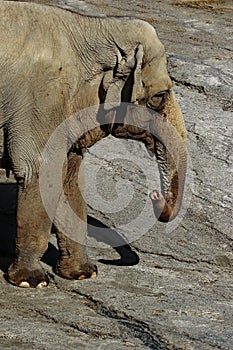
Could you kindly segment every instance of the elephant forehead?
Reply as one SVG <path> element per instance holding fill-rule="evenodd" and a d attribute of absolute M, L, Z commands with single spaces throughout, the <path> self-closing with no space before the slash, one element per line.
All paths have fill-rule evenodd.
<path fill-rule="evenodd" d="M 158 58 L 154 58 L 152 61 L 145 65 L 145 66 L 142 70 L 142 80 L 145 87 L 146 88 L 149 95 L 152 96 L 161 91 L 168 90 L 172 89 L 172 83 L 167 71 L 166 57 L 164 56 Z"/>
<path fill-rule="evenodd" d="M 158 93 L 163 91 L 170 90 L 171 90 L 172 86 L 172 83 L 170 78 L 168 77 L 170 76 L 161 76 L 163 77 L 156 78 L 147 85 L 146 83 L 145 86 L 149 97 L 152 97 Z"/>

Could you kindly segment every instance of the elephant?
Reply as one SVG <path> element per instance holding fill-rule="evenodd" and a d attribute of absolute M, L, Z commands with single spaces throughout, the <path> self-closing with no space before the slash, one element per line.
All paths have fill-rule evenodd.
<path fill-rule="evenodd" d="M 187 164 L 186 130 L 182 113 L 176 99 L 168 72 L 165 50 L 154 28 L 147 22 L 136 18 L 88 16 L 59 8 L 35 3 L 5 1 L 0 4 L 0 128 L 4 128 L 4 160 L 5 168 L 12 171 L 17 182 L 18 190 L 16 219 L 17 223 L 16 252 L 14 261 L 8 269 L 7 280 L 14 285 L 26 288 L 41 288 L 49 286 L 49 279 L 41 264 L 41 259 L 47 249 L 52 225 L 59 221 L 61 212 L 54 212 L 54 220 L 48 214 L 43 204 L 39 187 L 39 179 L 40 165 L 44 147 L 55 129 L 66 119 L 73 114 L 92 106 L 99 106 L 103 113 L 97 113 L 95 127 L 74 140 L 67 150 L 63 176 L 63 187 L 66 197 L 72 208 L 85 223 L 87 219 L 86 205 L 79 187 L 78 173 L 86 149 L 110 134 L 116 137 L 133 139 L 143 142 L 158 161 L 161 178 L 161 191 L 153 190 L 150 195 L 155 214 L 160 221 L 167 222 L 174 219 L 179 212 L 183 196 Z M 88 257 L 85 245 L 86 225 L 81 225 L 75 234 L 81 238 L 78 242 L 69 238 L 65 231 L 56 227 L 59 255 L 55 272 L 63 278 L 78 280 L 97 277 L 97 268 Z M 117 114 L 117 107 L 123 103 L 139 107 L 146 107 L 150 112 L 143 114 L 133 124 L 126 116 Z M 176 131 L 179 141 L 173 137 L 171 133 L 165 131 L 167 124 L 171 124 Z M 137 119 L 137 112 L 132 117 Z M 169 147 L 165 144 L 168 138 Z"/>

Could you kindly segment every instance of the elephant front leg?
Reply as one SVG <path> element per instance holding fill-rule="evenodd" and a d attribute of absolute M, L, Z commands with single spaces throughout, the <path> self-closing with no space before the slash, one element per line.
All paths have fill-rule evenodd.
<path fill-rule="evenodd" d="M 16 257 L 14 262 L 10 267 L 8 271 L 8 280 L 15 285 L 26 288 L 32 287 L 35 288 L 42 288 L 48 286 L 49 280 L 41 265 L 40 260 L 47 249 L 50 234 L 51 222 L 44 208 L 40 195 L 38 177 L 26 185 L 20 183 L 19 186 L 17 208 L 17 227 L 16 250 Z"/>
<path fill-rule="evenodd" d="M 69 153 L 68 158 L 67 168 L 65 171 L 65 176 L 63 189 L 65 194 L 61 196 L 57 209 L 56 216 L 54 221 L 57 236 L 60 255 L 55 271 L 59 275 L 64 278 L 71 279 L 79 279 L 93 278 L 97 276 L 97 268 L 89 259 L 86 250 L 87 215 L 86 210 L 86 205 L 81 193 L 84 185 L 84 181 L 82 172 L 79 173 L 82 157 L 74 153 Z"/>

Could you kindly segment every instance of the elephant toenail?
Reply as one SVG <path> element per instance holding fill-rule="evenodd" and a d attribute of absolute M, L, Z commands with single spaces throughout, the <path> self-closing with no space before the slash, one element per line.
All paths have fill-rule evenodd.
<path fill-rule="evenodd" d="M 44 281 L 40 283 L 36 286 L 37 289 L 41 289 L 47 287 L 48 285 L 49 284 L 45 281 Z"/>
<path fill-rule="evenodd" d="M 93 272 L 91 276 L 91 278 L 96 278 L 97 277 L 97 273 L 95 272 Z"/>
<path fill-rule="evenodd" d="M 26 288 L 30 288 L 30 284 L 28 282 L 24 281 L 22 281 L 19 285 L 19 287 Z"/>
<path fill-rule="evenodd" d="M 83 280 L 87 278 L 86 275 L 83 274 L 79 276 L 78 279 L 79 280 Z"/>

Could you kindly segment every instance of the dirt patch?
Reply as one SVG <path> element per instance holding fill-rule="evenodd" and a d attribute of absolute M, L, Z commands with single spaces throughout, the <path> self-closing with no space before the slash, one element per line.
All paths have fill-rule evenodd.
<path fill-rule="evenodd" d="M 211 9 L 216 9 L 223 8 L 231 6 L 229 2 L 228 4 L 228 1 L 222 0 L 183 0 L 174 0 L 173 3 L 173 5 L 184 7 L 198 8 Z"/>

